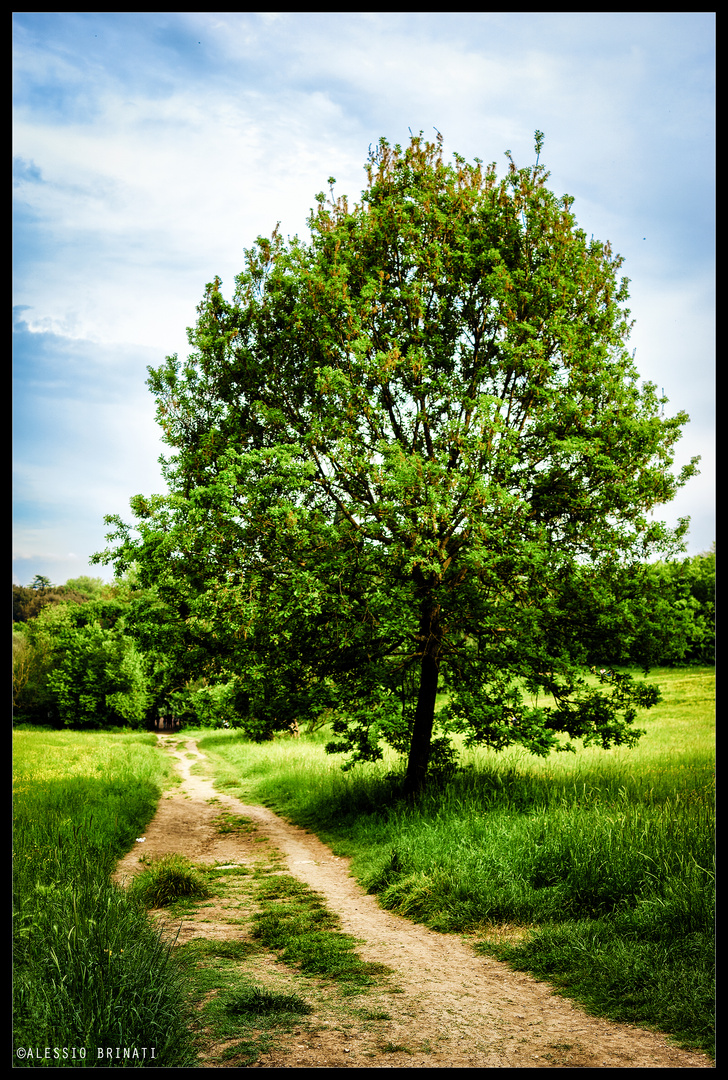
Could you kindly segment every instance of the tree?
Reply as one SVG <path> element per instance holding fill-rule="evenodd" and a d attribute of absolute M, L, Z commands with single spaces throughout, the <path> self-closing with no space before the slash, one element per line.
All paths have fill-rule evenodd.
<path fill-rule="evenodd" d="M 98 727 L 123 724 L 140 726 L 145 720 L 150 703 L 150 688 L 144 660 L 132 637 L 126 633 L 124 604 L 99 601 L 82 603 L 62 603 L 44 608 L 38 616 L 23 626 L 22 640 L 18 640 L 16 663 L 14 704 L 24 720 L 58 723 L 75 727 Z"/>
<path fill-rule="evenodd" d="M 111 587 L 102 579 L 98 577 L 93 578 L 87 575 L 84 575 L 74 579 L 68 579 L 64 586 L 65 590 L 79 596 L 84 600 L 95 600 L 100 598 L 110 591 Z"/>
<path fill-rule="evenodd" d="M 34 658 L 34 652 L 28 639 L 21 628 L 13 629 L 12 645 L 13 655 L 13 708 L 16 708 L 32 676 Z"/>
<path fill-rule="evenodd" d="M 29 588 L 37 590 L 40 589 L 47 589 L 52 587 L 50 579 L 42 575 L 36 575 L 30 585 Z"/>
<path fill-rule="evenodd" d="M 658 562 L 641 569 L 645 587 L 642 593 L 649 601 L 649 619 L 642 631 L 651 634 L 656 664 L 715 664 L 715 544 L 712 550 L 680 561 Z"/>
<path fill-rule="evenodd" d="M 268 668 L 272 691 L 282 687 L 306 709 L 337 709 L 338 749 L 350 748 L 358 758 L 377 757 L 380 736 L 408 754 L 407 788 L 421 787 L 434 753 L 447 760 L 447 742 L 433 738 L 437 690 L 446 686 L 450 701 L 436 716 L 441 730 L 465 730 L 471 740 L 499 747 L 518 741 L 537 754 L 561 746 L 560 734 L 609 745 L 635 742 L 635 705 L 650 705 L 656 693 L 619 677 L 598 691 L 583 684 L 580 668 L 640 618 L 640 597 L 622 586 L 627 568 L 651 554 L 680 551 L 686 520 L 674 532 L 650 517 L 696 470 L 696 461 L 672 475 L 673 452 L 688 416 L 662 417 L 654 384 L 641 385 L 626 346 L 630 328 L 620 257 L 576 227 L 571 197 L 551 194 L 539 157 L 544 136 L 536 132 L 536 165 L 519 170 L 510 157 L 506 176 L 498 180 L 495 165 L 443 160 L 442 145 L 414 137 L 405 149 L 381 140 L 366 164 L 367 185 L 359 205 L 321 192 L 309 219 L 310 241 L 259 238 L 228 302 L 217 279 L 206 288 L 186 363 L 172 357 L 149 377 L 165 439 L 174 452 L 164 467 L 170 496 L 132 499 L 138 534 L 114 517 L 116 547 L 96 557 L 122 569 L 134 560 L 205 634 L 211 654 L 239 657 L 241 671 Z M 540 708 L 526 699 L 539 693 L 552 695 L 557 704 Z"/>
<path fill-rule="evenodd" d="M 72 583 L 60 586 L 53 586 L 25 587 L 13 585 L 13 622 L 26 622 L 36 617 L 47 606 L 58 604 L 83 602 L 86 598 L 82 593 L 76 591 Z"/>
<path fill-rule="evenodd" d="M 69 627 L 59 635 L 55 643 L 59 657 L 48 677 L 48 684 L 59 719 L 68 727 L 95 727 L 113 725 L 141 726 L 145 719 L 149 702 L 147 682 L 142 658 L 129 636 L 100 626 L 96 621 L 81 627 Z"/>

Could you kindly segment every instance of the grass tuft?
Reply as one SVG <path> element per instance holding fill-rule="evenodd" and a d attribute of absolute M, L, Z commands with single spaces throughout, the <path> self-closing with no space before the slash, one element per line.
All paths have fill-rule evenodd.
<path fill-rule="evenodd" d="M 296 994 L 282 994 L 269 991 L 257 986 L 250 986 L 224 999 L 224 1006 L 227 1012 L 239 1017 L 241 1016 L 258 1018 L 263 1017 L 267 1018 L 294 1015 L 307 1015 L 313 1012 L 313 1007 Z"/>
<path fill-rule="evenodd" d="M 204 899 L 210 896 L 210 890 L 205 880 L 189 861 L 180 855 L 162 855 L 132 880 L 127 891 L 131 899 L 150 909 L 166 907 L 181 899 Z"/>

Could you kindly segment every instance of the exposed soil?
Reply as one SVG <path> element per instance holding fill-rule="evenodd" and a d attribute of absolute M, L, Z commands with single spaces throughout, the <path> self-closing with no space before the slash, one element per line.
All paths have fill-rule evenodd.
<path fill-rule="evenodd" d="M 308 1025 L 290 1036 L 282 1049 L 263 1056 L 253 1068 L 714 1068 L 709 1056 L 676 1048 L 663 1036 L 640 1028 L 590 1017 L 544 984 L 497 961 L 476 955 L 465 940 L 435 932 L 385 911 L 349 875 L 348 860 L 337 857 L 313 835 L 286 822 L 264 807 L 247 805 L 215 790 L 212 781 L 190 773 L 193 763 L 207 761 L 191 738 L 179 750 L 180 736 L 159 736 L 161 742 L 176 759 L 184 782 L 163 797 L 143 841 L 122 860 L 115 875 L 120 882 L 143 868 L 138 857 L 178 853 L 198 863 L 251 865 L 275 847 L 284 855 L 280 866 L 324 896 L 329 908 L 340 916 L 343 931 L 363 942 L 358 951 L 363 959 L 384 963 L 394 970 L 398 991 L 370 991 L 366 996 L 369 1009 L 382 1008 L 391 1018 L 376 1026 L 363 1022 L 342 1026 Z M 222 912 L 206 907 L 203 920 L 192 915 L 181 924 L 179 943 L 200 937 L 233 938 L 242 935 Z M 212 821 L 223 811 L 249 818 L 257 827 L 251 834 L 221 833 Z"/>

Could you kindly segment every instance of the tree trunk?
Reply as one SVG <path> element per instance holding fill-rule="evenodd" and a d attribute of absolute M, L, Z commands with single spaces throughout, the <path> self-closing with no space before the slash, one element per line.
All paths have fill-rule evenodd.
<path fill-rule="evenodd" d="M 405 783 L 405 792 L 412 793 L 421 790 L 425 784 L 430 754 L 439 672 L 441 644 L 441 630 L 439 624 L 440 607 L 427 598 L 423 603 L 420 627 L 420 637 L 423 644 L 420 683 Z"/>

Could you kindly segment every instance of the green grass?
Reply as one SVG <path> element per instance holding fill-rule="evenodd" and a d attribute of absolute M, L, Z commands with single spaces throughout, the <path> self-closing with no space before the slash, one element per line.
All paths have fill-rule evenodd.
<path fill-rule="evenodd" d="M 590 748 L 541 760 L 518 752 L 463 752 L 464 769 L 448 783 L 423 794 L 414 806 L 400 798 L 396 759 L 343 774 L 338 759 L 323 754 L 324 732 L 311 739 L 281 739 L 259 746 L 243 742 L 234 732 L 207 734 L 198 743 L 214 762 L 219 786 L 250 800 L 261 801 L 315 832 L 339 854 L 352 856 L 354 874 L 387 908 L 441 931 L 470 933 L 481 948 L 545 979 L 601 1016 L 655 1026 L 687 1046 L 712 1051 L 713 1014 L 714 824 L 714 669 L 662 669 L 648 678 L 661 686 L 663 701 L 638 719 L 646 734 L 634 750 Z"/>
<path fill-rule="evenodd" d="M 16 1048 L 73 1047 L 86 1050 L 86 1058 L 14 1058 L 15 1067 L 173 1067 L 190 1061 L 189 1041 L 184 1014 L 184 993 L 176 965 L 142 910 L 109 882 L 116 860 L 128 851 L 154 814 L 162 786 L 170 781 L 168 760 L 157 750 L 154 735 L 63 732 L 36 730 L 14 731 L 13 927 L 14 931 L 14 1043 Z M 139 1049 L 140 1057 L 98 1057 L 118 1048 Z"/>
<path fill-rule="evenodd" d="M 258 1022 L 264 1017 L 268 1018 L 292 1015 L 294 1016 L 307 1015 L 313 1011 L 313 1007 L 296 994 L 281 994 L 264 990 L 257 986 L 250 986 L 226 996 L 223 1001 L 226 1011 L 238 1017 L 254 1018 Z"/>
<path fill-rule="evenodd" d="M 356 940 L 339 931 L 339 918 L 326 908 L 321 897 L 300 881 L 287 875 L 277 875 L 260 886 L 257 898 L 261 906 L 254 918 L 253 936 L 267 948 L 277 952 L 283 962 L 297 966 L 303 973 L 336 981 L 346 994 L 358 993 L 377 984 L 378 978 L 389 972 L 384 965 L 361 961 L 356 951 Z"/>
<path fill-rule="evenodd" d="M 128 898 L 148 908 L 157 908 L 166 907 L 181 899 L 194 899 L 207 898 L 210 894 L 209 887 L 200 873 L 184 857 L 172 854 L 163 856 L 152 863 L 132 880 L 127 892 Z"/>
<path fill-rule="evenodd" d="M 273 1048 L 277 1038 L 288 1033 L 313 1011 L 313 1006 L 298 993 L 274 989 L 261 984 L 252 971 L 260 960 L 260 951 L 245 942 L 228 942 L 211 939 L 197 938 L 176 950 L 177 960 L 185 978 L 186 990 L 190 1003 L 191 1030 L 198 1052 L 203 1056 L 203 1065 L 224 1062 L 230 1067 L 248 1067 L 256 1063 L 260 1056 Z"/>

